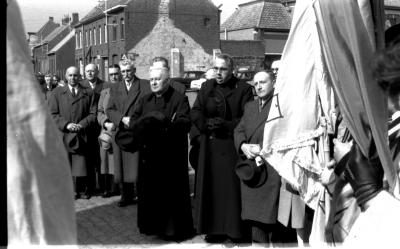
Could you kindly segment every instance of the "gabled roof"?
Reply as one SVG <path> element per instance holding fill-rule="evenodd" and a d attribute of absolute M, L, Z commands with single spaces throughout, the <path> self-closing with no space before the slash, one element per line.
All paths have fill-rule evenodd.
<path fill-rule="evenodd" d="M 75 31 L 73 30 L 65 37 L 56 45 L 46 54 L 49 54 L 56 53 L 59 49 L 63 47 L 66 43 L 72 39 L 73 39 L 74 35 L 75 35 Z"/>
<path fill-rule="evenodd" d="M 89 21 L 100 17 L 104 15 L 103 11 L 105 11 L 105 2 L 103 1 L 97 5 L 91 10 L 90 10 L 88 14 L 81 19 L 75 26 L 78 26 Z M 108 10 L 115 7 L 119 5 L 124 5 L 130 2 L 132 0 L 107 0 L 107 10 Z"/>
<path fill-rule="evenodd" d="M 62 25 L 62 26 L 57 28 L 50 33 L 49 35 L 44 38 L 42 42 L 45 43 L 47 43 L 51 41 L 55 38 L 66 29 L 68 29 L 71 27 L 68 25 Z"/>
<path fill-rule="evenodd" d="M 253 28 L 257 28 L 277 30 L 289 30 L 291 23 L 291 17 L 284 6 L 280 3 L 276 2 L 271 2 L 264 0 L 259 0 L 241 4 L 240 4 L 238 9 L 221 25 L 221 31 L 228 30 L 235 30 Z"/>
<path fill-rule="evenodd" d="M 52 20 L 48 20 L 36 33 L 37 36 L 39 37 L 44 36 L 41 38 L 43 38 L 49 34 L 55 29 L 61 25 L 56 23 Z"/>

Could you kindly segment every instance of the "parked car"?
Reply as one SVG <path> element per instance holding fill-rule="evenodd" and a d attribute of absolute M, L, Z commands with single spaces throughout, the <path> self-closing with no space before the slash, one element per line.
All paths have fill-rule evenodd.
<path fill-rule="evenodd" d="M 181 83 L 185 85 L 187 89 L 190 88 L 191 81 L 200 79 L 205 73 L 204 71 L 185 71 L 182 75 L 181 77 L 170 78 L 173 80 Z"/>

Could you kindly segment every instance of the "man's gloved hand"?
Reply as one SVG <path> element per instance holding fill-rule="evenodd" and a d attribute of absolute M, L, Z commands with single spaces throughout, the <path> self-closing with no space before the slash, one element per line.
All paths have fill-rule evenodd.
<path fill-rule="evenodd" d="M 344 170 L 345 177 L 349 182 L 354 191 L 355 196 L 360 207 L 364 207 L 365 203 L 377 195 L 383 188 L 383 180 L 384 172 L 380 161 L 378 157 L 373 158 L 368 160 L 362 153 L 358 146 L 354 144 L 350 151 L 349 159 L 346 165 L 345 172 Z"/>
<path fill-rule="evenodd" d="M 225 120 L 219 117 L 216 117 L 214 118 L 207 119 L 206 126 L 208 130 L 213 131 L 215 130 L 223 127 L 225 121 L 223 121 Z"/>

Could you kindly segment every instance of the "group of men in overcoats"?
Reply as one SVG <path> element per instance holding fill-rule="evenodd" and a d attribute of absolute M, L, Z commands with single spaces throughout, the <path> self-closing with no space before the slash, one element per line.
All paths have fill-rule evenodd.
<path fill-rule="evenodd" d="M 66 75 L 68 85 L 53 90 L 49 101 L 50 111 L 61 132 L 69 155 L 75 186 L 76 198 L 89 198 L 96 187 L 95 172 L 103 177 L 105 195 L 109 196 L 120 191 L 121 198 L 117 205 L 122 206 L 138 203 L 138 228 L 141 233 L 158 235 L 165 239 L 182 240 L 195 234 L 194 225 L 198 234 L 206 234 L 205 240 L 211 243 L 222 242 L 228 239 L 234 242 L 258 242 L 262 243 L 295 242 L 295 238 L 288 236 L 290 224 L 278 225 L 281 185 L 281 180 L 276 171 L 258 156 L 262 144 L 263 126 L 267 119 L 273 91 L 274 74 L 270 72 L 259 72 L 254 79 L 256 96 L 255 100 L 252 86 L 236 78 L 233 74 L 233 60 L 229 55 L 217 55 L 214 61 L 215 78 L 204 82 L 191 110 L 183 85 L 170 79 L 168 60 L 162 57 L 153 58 L 149 72 L 151 81 L 139 79 L 135 74 L 135 67 L 132 60 L 122 60 L 119 64 L 110 67 L 110 84 L 99 79 L 96 65 L 90 64 L 85 67 L 86 79 L 79 83 L 79 73 L 76 67 L 68 67 Z M 195 208 L 194 223 L 192 217 L 188 171 L 188 134 L 191 129 L 196 131 L 197 154 L 191 162 L 196 165 L 196 182 L 194 200 Z M 290 201 L 290 213 L 299 209 Z M 134 184 L 137 185 L 138 199 L 134 195 Z M 112 184 L 119 183 L 119 189 Z"/>

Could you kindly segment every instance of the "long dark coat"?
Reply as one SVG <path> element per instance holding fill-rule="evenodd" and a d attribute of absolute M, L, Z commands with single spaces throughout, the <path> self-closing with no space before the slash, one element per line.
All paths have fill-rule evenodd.
<path fill-rule="evenodd" d="M 233 77 L 226 83 L 228 88 L 226 95 L 220 90 L 215 80 L 209 80 L 203 83 L 192 109 L 191 114 L 192 121 L 200 132 L 200 145 L 199 160 L 196 172 L 196 190 L 195 197 L 196 201 L 195 212 L 195 221 L 197 232 L 201 234 L 225 234 L 233 238 L 238 238 L 245 235 L 241 218 L 240 182 L 235 173 L 234 169 L 237 159 L 237 153 L 234 145 L 233 134 L 234 129 L 239 122 L 243 114 L 245 104 L 253 98 L 252 90 L 250 85 Z M 207 118 L 221 117 L 225 120 L 225 124 L 222 134 L 213 134 L 208 131 L 206 127 Z"/>
<path fill-rule="evenodd" d="M 187 97 L 168 86 L 167 90 L 162 96 L 157 98 L 153 93 L 145 96 L 140 100 L 134 116 L 135 123 L 140 122 L 140 117 L 144 118 L 148 113 L 156 111 L 162 113 L 165 117 L 167 121 L 160 124 L 154 128 L 142 127 L 142 129 L 134 128 L 134 132 L 138 132 L 142 133 L 143 137 L 139 146 L 140 156 L 138 185 L 138 227 L 141 233 L 162 235 L 178 237 L 186 237 L 194 231 L 191 209 L 187 154 L 187 136 L 191 126 L 190 115 L 190 109 Z"/>
<path fill-rule="evenodd" d="M 107 117 L 111 120 L 117 128 L 117 132 L 120 129 L 124 129 L 124 125 L 121 120 L 125 116 L 133 116 L 135 107 L 139 99 L 146 94 L 151 92 L 150 88 L 150 84 L 148 80 L 143 80 L 135 77 L 128 93 L 125 83 L 123 81 L 110 86 L 110 97 L 106 112 Z M 137 178 L 138 162 L 138 152 L 133 153 L 121 150 L 114 140 L 113 144 L 114 162 L 115 167 L 114 170 L 114 181 L 117 183 L 131 183 L 135 182 Z"/>
<path fill-rule="evenodd" d="M 255 188 L 250 187 L 241 181 L 242 213 L 242 219 L 255 221 L 267 224 L 275 224 L 277 220 L 279 193 L 281 182 L 279 174 L 269 165 L 267 163 L 267 179 L 265 183 L 259 187 Z M 259 112 L 259 99 L 248 103 L 245 107 L 244 115 L 234 132 L 235 145 L 239 153 L 244 160 L 246 158 L 240 148 L 243 143 L 258 144 L 262 147 L 263 143 L 264 125 L 267 119 L 271 103 L 271 97 Z"/>
<path fill-rule="evenodd" d="M 79 133 L 87 133 L 91 126 L 96 120 L 97 107 L 94 101 L 94 95 L 92 90 L 79 85 L 77 96 L 74 99 L 67 84 L 63 87 L 59 87 L 55 88 L 50 96 L 49 105 L 50 113 L 58 128 L 64 135 L 69 132 L 66 128 L 69 123 L 76 123 L 80 124 L 84 127 Z M 87 144 L 81 154 L 68 153 L 71 161 L 72 173 L 73 176 L 86 176 L 87 172 L 87 168 L 86 163 L 88 155 Z"/>
<path fill-rule="evenodd" d="M 101 130 L 101 126 L 97 123 L 99 122 L 94 122 L 91 126 L 89 131 L 88 134 L 88 139 L 90 154 L 89 152 L 90 158 L 89 156 L 90 161 L 89 162 L 91 165 L 92 169 L 97 169 L 99 172 L 100 166 L 100 150 L 98 140 L 98 135 L 99 137 Z M 98 106 L 98 104 L 102 90 L 109 87 L 111 85 L 110 84 L 98 78 L 96 84 L 95 88 L 91 90 L 94 92 L 94 101 L 96 106 Z M 81 86 L 91 89 L 90 82 L 86 79 L 81 82 Z"/>

